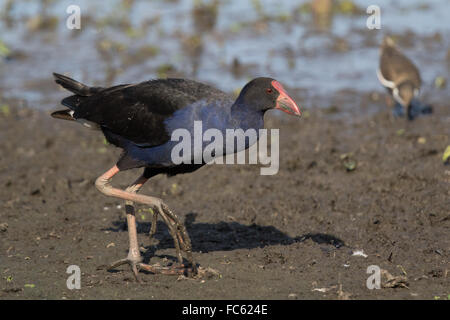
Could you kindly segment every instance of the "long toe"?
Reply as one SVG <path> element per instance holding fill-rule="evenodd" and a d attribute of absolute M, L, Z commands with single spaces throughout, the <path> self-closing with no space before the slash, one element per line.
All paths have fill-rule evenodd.
<path fill-rule="evenodd" d="M 105 268 L 103 268 L 109 271 L 115 269 L 120 266 L 127 264 L 129 265 L 137 282 L 141 282 L 138 276 L 140 266 L 141 262 L 140 260 L 133 260 L 128 258 L 124 258 L 114 262 Z"/>
<path fill-rule="evenodd" d="M 194 268 L 185 266 L 186 265 L 181 265 L 167 266 L 169 267 L 159 265 L 159 264 L 152 265 L 141 263 L 139 265 L 140 270 L 141 269 L 150 272 L 154 274 L 175 275 L 182 275 L 187 276 L 196 274 Z"/>

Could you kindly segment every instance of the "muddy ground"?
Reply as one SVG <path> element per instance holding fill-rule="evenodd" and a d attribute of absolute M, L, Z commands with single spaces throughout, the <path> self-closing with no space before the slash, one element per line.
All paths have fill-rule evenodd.
<path fill-rule="evenodd" d="M 75 124 L 51 119 L 48 112 L 13 107 L 0 117 L 0 299 L 350 299 L 448 299 L 449 285 L 450 167 L 443 164 L 441 155 L 449 143 L 450 109 L 447 103 L 435 104 L 435 113 L 410 122 L 403 118 L 394 118 L 380 98 L 375 112 L 350 121 L 337 109 L 312 109 L 301 119 L 286 117 L 267 117 L 266 128 L 280 128 L 280 170 L 276 176 L 260 176 L 258 166 L 206 166 L 194 173 L 169 178 L 158 175 L 146 185 L 141 192 L 162 197 L 185 221 L 193 243 L 194 255 L 200 266 L 217 270 L 218 275 L 196 279 L 141 273 L 142 284 L 136 283 L 128 267 L 122 267 L 116 272 L 101 271 L 100 266 L 126 256 L 128 247 L 123 202 L 101 195 L 94 187 L 94 179 L 115 163 L 119 150 L 105 144 L 101 135 Z M 139 205 L 139 239 L 151 263 L 165 263 L 174 259 L 175 251 L 165 224 L 158 222 L 157 247 L 149 246 L 150 213 Z M 367 268 L 376 264 L 383 270 L 382 289 L 370 290 L 366 288 Z M 79 265 L 82 273 L 80 290 L 69 290 L 66 286 L 68 265 Z M 138 175 L 138 171 L 129 171 L 112 181 L 116 186 L 124 187 Z M 348 160 L 356 161 L 356 169 L 348 172 L 344 164 Z M 367 257 L 351 254 L 361 249 Z"/>

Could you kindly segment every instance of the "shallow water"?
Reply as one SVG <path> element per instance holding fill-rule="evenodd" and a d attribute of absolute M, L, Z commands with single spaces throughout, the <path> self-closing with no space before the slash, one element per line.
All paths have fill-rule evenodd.
<path fill-rule="evenodd" d="M 384 34 L 392 33 L 401 39 L 400 46 L 419 67 L 422 73 L 425 95 L 449 98 L 448 90 L 438 90 L 432 85 L 437 76 L 449 77 L 448 51 L 450 42 L 450 0 L 440 0 L 428 2 L 422 0 L 376 1 L 381 9 L 382 30 L 367 30 L 366 25 L 366 1 L 354 1 L 364 11 L 358 14 L 334 13 L 328 27 L 320 28 L 315 24 L 311 13 L 299 9 L 307 2 L 286 0 L 270 1 L 223 1 L 205 14 L 196 14 L 193 0 L 164 1 L 14 1 L 10 10 L 6 10 L 9 0 L 0 0 L 1 15 L 0 28 L 0 40 L 11 50 L 11 54 L 0 59 L 0 92 L 3 97 L 23 99 L 25 105 L 50 110 L 64 94 L 52 82 L 51 72 L 65 73 L 88 84 L 105 85 L 142 81 L 162 76 L 176 76 L 193 78 L 210 83 L 229 92 L 237 91 L 251 78 L 258 76 L 270 76 L 279 80 L 292 90 L 302 89 L 293 94 L 301 97 L 306 106 L 328 106 L 334 93 L 348 89 L 364 92 L 377 91 L 384 92 L 374 74 L 378 64 L 378 46 Z M 72 3 L 81 7 L 81 30 L 69 30 L 66 26 L 66 9 Z M 38 22 L 46 21 L 50 28 Z"/>

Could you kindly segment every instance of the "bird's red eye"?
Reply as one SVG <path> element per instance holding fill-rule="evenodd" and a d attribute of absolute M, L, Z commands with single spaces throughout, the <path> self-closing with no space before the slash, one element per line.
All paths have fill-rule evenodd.
<path fill-rule="evenodd" d="M 270 94 L 274 91 L 270 88 L 267 88 L 266 91 L 269 95 Z"/>

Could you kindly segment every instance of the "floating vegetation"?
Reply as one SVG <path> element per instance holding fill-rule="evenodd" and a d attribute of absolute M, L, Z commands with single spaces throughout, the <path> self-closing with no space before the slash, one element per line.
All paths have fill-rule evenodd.
<path fill-rule="evenodd" d="M 201 36 L 197 35 L 190 35 L 192 36 L 184 37 L 182 39 L 182 45 L 184 50 L 190 55 L 198 55 L 201 51 L 203 48 L 203 41 Z"/>
<path fill-rule="evenodd" d="M 138 38 L 140 38 L 144 36 L 146 34 L 140 29 L 134 28 L 131 26 L 129 26 L 126 30 L 125 32 L 128 37 L 133 39 Z"/>
<path fill-rule="evenodd" d="M 446 87 L 447 82 L 446 78 L 442 77 L 443 76 L 439 76 L 435 78 L 434 83 L 435 87 L 439 89 L 442 89 Z"/>
<path fill-rule="evenodd" d="M 338 52 L 346 52 L 350 50 L 350 46 L 348 41 L 346 38 L 336 37 L 333 42 L 332 47 L 333 51 Z"/>
<path fill-rule="evenodd" d="M 96 19 L 96 27 L 99 29 L 103 29 L 106 27 L 110 28 L 110 27 L 124 30 L 128 30 L 133 27 L 129 17 L 131 12 L 134 1 L 122 1 L 120 5 L 114 7 L 114 11 L 109 15 L 105 17 Z"/>
<path fill-rule="evenodd" d="M 203 39 L 200 35 L 195 34 L 188 36 L 182 35 L 181 40 L 182 49 L 186 54 L 186 56 L 189 60 L 191 68 L 191 77 L 195 77 L 198 71 L 201 61 L 201 57 L 204 50 Z"/>
<path fill-rule="evenodd" d="M 329 29 L 331 25 L 332 21 L 332 17 L 333 3 L 331 0 L 313 0 L 311 6 L 311 10 L 313 14 L 313 19 L 314 25 L 318 30 L 325 31 Z"/>
<path fill-rule="evenodd" d="M 336 1 L 334 7 L 334 11 L 337 13 L 349 15 L 355 15 L 364 13 L 364 10 L 363 10 L 356 5 L 353 1 L 349 0 L 338 0 L 340 1 Z"/>
<path fill-rule="evenodd" d="M 32 17 L 27 20 L 26 25 L 27 29 L 31 32 L 44 31 L 54 31 L 57 27 L 59 23 L 59 21 L 58 17 L 52 16 L 46 16 L 39 15 Z"/>
<path fill-rule="evenodd" d="M 301 4 L 295 11 L 299 13 L 305 15 L 313 14 L 317 17 L 322 17 L 331 16 L 332 14 L 357 15 L 364 14 L 365 12 L 362 8 L 358 7 L 353 1 L 349 0 L 340 0 L 336 1 L 328 0 L 310 0 L 312 1 Z"/>
<path fill-rule="evenodd" d="M 243 26 L 241 23 L 235 22 L 231 24 L 229 28 L 230 32 L 235 33 L 236 33 L 240 32 Z"/>
<path fill-rule="evenodd" d="M 281 23 L 285 23 L 289 22 L 293 19 L 292 15 L 287 12 L 283 12 L 276 16 L 275 19 L 276 21 Z"/>
<path fill-rule="evenodd" d="M 97 42 L 97 47 L 98 51 L 102 54 L 109 53 L 125 51 L 126 47 L 125 45 L 119 42 L 107 39 L 100 40 L 102 41 Z"/>
<path fill-rule="evenodd" d="M 0 12 L 0 19 L 4 20 L 5 21 L 7 26 L 11 28 L 13 23 L 12 12 L 14 4 L 14 0 L 7 0 L 4 6 Z"/>
<path fill-rule="evenodd" d="M 193 19 L 195 28 L 200 32 L 203 31 L 209 31 L 213 29 L 216 23 L 219 9 L 220 2 L 217 0 L 211 1 L 210 3 L 206 3 L 200 0 L 195 0 L 192 12 Z"/>
<path fill-rule="evenodd" d="M 242 63 L 238 57 L 234 57 L 232 62 L 230 66 L 229 65 L 229 70 L 234 77 L 237 78 L 248 77 L 252 73 L 252 69 L 256 69 L 258 65 L 254 64 L 246 64 Z"/>
<path fill-rule="evenodd" d="M 123 67 L 128 67 L 126 66 L 138 64 L 142 62 L 144 62 L 150 58 L 155 56 L 161 51 L 158 47 L 150 45 L 145 45 L 133 51 L 127 51 L 122 57 L 122 61 Z"/>
<path fill-rule="evenodd" d="M 160 51 L 159 47 L 151 45 L 146 45 L 142 47 L 138 50 L 139 55 L 152 56 L 156 56 Z"/>
<path fill-rule="evenodd" d="M 295 10 L 299 13 L 302 14 L 310 14 L 312 11 L 312 6 L 310 2 L 306 2 L 302 4 Z"/>
<path fill-rule="evenodd" d="M 0 57 L 4 57 L 2 58 L 8 57 L 11 53 L 11 51 L 9 47 L 1 40 L 0 41 Z"/>
<path fill-rule="evenodd" d="M 175 71 L 175 67 L 173 65 L 169 64 L 163 64 L 159 66 L 156 71 L 157 73 L 158 78 L 167 78 L 169 73 L 173 72 Z"/>

